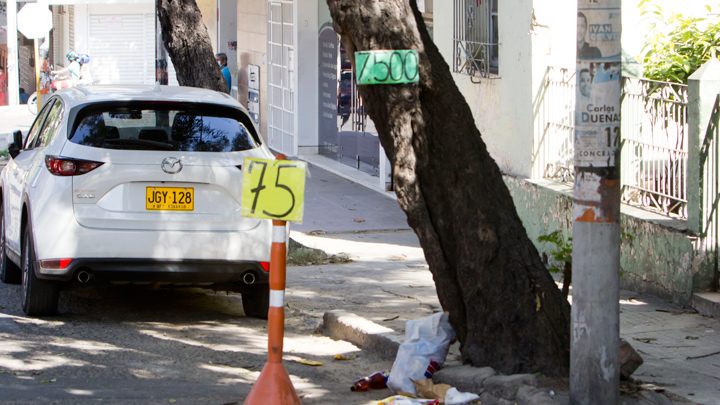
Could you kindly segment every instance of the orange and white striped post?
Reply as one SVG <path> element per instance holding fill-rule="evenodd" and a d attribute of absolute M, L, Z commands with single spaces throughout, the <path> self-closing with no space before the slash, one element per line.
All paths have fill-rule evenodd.
<path fill-rule="evenodd" d="M 302 404 L 293 386 L 286 369 L 282 363 L 284 330 L 284 300 L 286 276 L 286 256 L 287 252 L 286 241 L 286 220 L 273 220 L 269 282 L 270 294 L 268 316 L 268 360 L 244 402 L 244 405 L 281 405 Z M 283 161 L 287 158 L 281 154 L 276 158 Z"/>

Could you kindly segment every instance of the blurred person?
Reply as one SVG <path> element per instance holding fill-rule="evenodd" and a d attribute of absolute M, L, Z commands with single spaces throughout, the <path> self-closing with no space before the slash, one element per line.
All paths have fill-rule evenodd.
<path fill-rule="evenodd" d="M 90 71 L 90 59 L 89 55 L 85 54 L 78 54 L 78 60 L 81 66 L 79 79 L 78 84 L 82 85 L 86 85 L 93 84 L 93 80 Z"/>
<path fill-rule="evenodd" d="M 26 93 L 24 88 L 20 87 L 19 90 L 19 96 L 20 104 L 27 104 L 28 100 L 30 96 L 28 93 Z"/>
<path fill-rule="evenodd" d="M 0 106 L 3 106 L 7 105 L 7 95 L 5 89 L 5 70 L 3 66 L 0 66 Z"/>
<path fill-rule="evenodd" d="M 215 55 L 215 56 L 219 66 L 221 67 L 223 75 L 226 81 L 228 88 L 229 92 L 231 92 L 231 87 L 232 79 L 231 75 L 227 66 L 227 55 L 224 53 L 219 53 Z"/>
<path fill-rule="evenodd" d="M 56 89 L 72 87 L 78 84 L 81 72 L 81 66 L 79 60 L 78 61 L 79 56 L 76 52 L 71 50 L 66 56 L 70 63 L 67 67 L 60 70 L 53 70 L 51 73 L 58 76 L 60 80 L 53 81 L 53 87 Z"/>

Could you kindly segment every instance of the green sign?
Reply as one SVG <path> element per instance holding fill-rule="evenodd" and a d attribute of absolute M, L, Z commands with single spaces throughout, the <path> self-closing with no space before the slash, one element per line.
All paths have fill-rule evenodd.
<path fill-rule="evenodd" d="M 361 51 L 355 52 L 357 85 L 378 84 L 416 83 L 419 81 L 418 58 L 418 54 L 417 50 L 374 50 L 370 51 Z"/>

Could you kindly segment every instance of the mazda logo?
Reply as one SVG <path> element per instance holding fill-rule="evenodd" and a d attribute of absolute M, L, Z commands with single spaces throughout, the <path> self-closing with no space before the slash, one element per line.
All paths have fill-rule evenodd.
<path fill-rule="evenodd" d="M 178 173 L 182 170 L 183 166 L 179 158 L 172 157 L 166 157 L 162 162 L 161 167 L 163 171 L 169 174 L 173 174 Z"/>

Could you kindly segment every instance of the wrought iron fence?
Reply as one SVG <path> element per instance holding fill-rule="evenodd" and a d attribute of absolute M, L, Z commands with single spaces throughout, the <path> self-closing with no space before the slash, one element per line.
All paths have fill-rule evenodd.
<path fill-rule="evenodd" d="M 715 268 L 717 269 L 718 252 L 720 243 L 720 145 L 720 96 L 717 96 L 711 116 L 710 123 L 700 146 L 700 201 L 702 214 L 700 218 L 701 242 L 707 251 L 714 254 Z"/>
<path fill-rule="evenodd" d="M 635 78 L 624 78 L 621 108 L 621 132 L 623 139 L 621 146 L 622 182 L 622 202 L 651 209 L 670 216 L 687 218 L 687 159 L 688 155 L 687 86 L 675 83 L 667 83 Z M 536 103 L 535 116 L 535 152 L 533 158 L 533 176 L 568 182 L 573 181 L 574 170 L 572 162 L 574 149 L 575 75 L 571 69 L 549 68 Z"/>
<path fill-rule="evenodd" d="M 550 67 L 546 73 L 534 111 L 535 125 L 534 144 L 536 148 L 533 154 L 533 177 L 554 179 L 565 182 L 572 182 L 574 173 L 573 162 L 574 145 L 575 81 L 575 74 L 574 70 Z"/>
<path fill-rule="evenodd" d="M 622 202 L 658 210 L 664 214 L 683 218 L 687 218 L 687 195 L 686 185 L 688 149 L 687 86 L 675 83 L 669 83 L 627 77 L 623 81 L 623 96 L 621 108 L 621 132 L 623 139 L 621 152 L 622 176 Z"/>
<path fill-rule="evenodd" d="M 687 172 L 687 152 L 661 147 L 632 140 L 626 138 L 622 143 L 621 154 L 622 172 L 622 201 L 629 204 L 652 208 L 666 214 L 683 218 L 687 218 L 686 176 Z"/>

